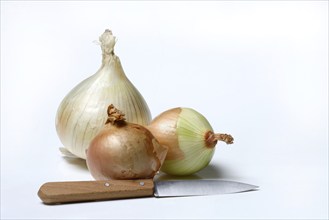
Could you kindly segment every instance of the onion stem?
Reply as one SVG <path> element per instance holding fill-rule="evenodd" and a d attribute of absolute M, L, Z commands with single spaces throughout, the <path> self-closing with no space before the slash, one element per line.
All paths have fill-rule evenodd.
<path fill-rule="evenodd" d="M 227 144 L 233 144 L 234 138 L 229 134 L 216 133 L 216 134 L 211 131 L 208 131 L 205 136 L 206 144 L 207 147 L 211 148 L 215 146 L 217 142 L 218 141 L 222 141 L 226 143 Z"/>
<path fill-rule="evenodd" d="M 108 117 L 107 120 L 105 124 L 106 124 L 110 123 L 114 125 L 114 124 L 119 123 L 125 122 L 126 118 L 125 117 L 124 118 L 125 114 L 116 108 L 115 108 L 113 104 L 110 104 L 107 110 Z"/>

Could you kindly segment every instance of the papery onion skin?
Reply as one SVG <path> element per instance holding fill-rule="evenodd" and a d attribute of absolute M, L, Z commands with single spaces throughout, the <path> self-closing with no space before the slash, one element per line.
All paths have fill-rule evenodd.
<path fill-rule="evenodd" d="M 87 165 L 90 172 L 96 180 L 121 179 L 132 179 L 153 178 L 159 170 L 166 156 L 167 148 L 160 145 L 150 131 L 141 125 L 121 121 L 113 123 L 107 123 L 99 133 L 93 138 L 87 151 Z"/>
<path fill-rule="evenodd" d="M 210 162 L 214 154 L 216 145 L 218 140 L 225 141 L 221 139 L 228 138 L 225 142 L 229 144 L 233 143 L 233 139 L 232 136 L 225 134 L 214 134 L 213 129 L 207 119 L 203 115 L 191 108 L 173 108 L 162 113 L 153 119 L 149 126 L 147 127 L 157 139 L 161 145 L 168 147 L 168 151 L 166 159 L 160 170 L 171 175 L 184 176 L 193 174 L 205 168 Z"/>
<path fill-rule="evenodd" d="M 118 108 L 124 111 L 128 122 L 146 125 L 150 123 L 151 119 L 150 111 L 147 104 L 142 96 L 133 84 L 129 80 L 125 74 L 120 61 L 119 57 L 114 54 L 115 38 L 110 30 L 106 30 L 100 38 L 101 48 L 103 53 L 102 64 L 99 70 L 93 75 L 83 81 L 79 84 L 67 94 L 61 103 L 58 109 L 55 122 L 57 133 L 62 143 L 67 150 L 78 157 L 86 159 L 85 151 L 88 147 L 91 140 L 100 130 L 104 125 L 106 118 L 106 110 L 109 103 L 113 103 Z"/>

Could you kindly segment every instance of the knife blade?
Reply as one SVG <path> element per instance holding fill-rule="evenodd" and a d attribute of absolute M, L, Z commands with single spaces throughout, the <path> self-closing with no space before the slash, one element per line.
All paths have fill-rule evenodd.
<path fill-rule="evenodd" d="M 93 201 L 132 198 L 147 197 L 155 196 L 156 197 L 171 197 L 194 196 L 235 193 L 256 190 L 258 186 L 239 182 L 223 180 L 181 180 L 153 181 L 153 179 L 140 179 L 138 180 L 117 180 L 95 181 L 79 181 L 57 182 L 48 182 L 42 185 L 38 191 L 38 195 L 45 204 L 54 204 Z"/>

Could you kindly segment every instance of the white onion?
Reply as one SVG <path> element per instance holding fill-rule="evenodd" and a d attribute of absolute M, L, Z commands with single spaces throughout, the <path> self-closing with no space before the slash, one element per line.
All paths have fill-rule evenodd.
<path fill-rule="evenodd" d="M 106 110 L 109 104 L 113 104 L 125 113 L 128 122 L 137 123 L 143 125 L 147 125 L 151 120 L 151 116 L 150 111 L 143 97 L 126 76 L 122 67 L 119 57 L 114 54 L 115 38 L 110 30 L 105 30 L 99 39 L 103 54 L 102 57 L 102 64 L 99 70 L 94 74 L 80 83 L 68 93 L 59 106 L 56 117 L 56 127 L 59 138 L 67 151 L 76 156 L 84 159 L 86 158 L 85 151 L 88 147 L 90 142 L 104 125 L 106 118 Z"/>

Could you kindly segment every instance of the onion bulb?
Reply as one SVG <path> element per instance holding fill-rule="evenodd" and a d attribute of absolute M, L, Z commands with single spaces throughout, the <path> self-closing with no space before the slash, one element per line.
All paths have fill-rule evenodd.
<path fill-rule="evenodd" d="M 143 125 L 147 125 L 151 120 L 151 116 L 150 111 L 143 97 L 126 76 L 122 67 L 119 57 L 114 54 L 114 46 L 116 42 L 116 38 L 112 34 L 111 30 L 106 30 L 99 38 L 100 44 L 102 51 L 102 64 L 99 70 L 93 75 L 83 81 L 70 91 L 62 101 L 58 109 L 56 117 L 56 127 L 57 133 L 62 143 L 68 152 L 76 156 L 84 159 L 86 158 L 85 151 L 88 147 L 91 141 L 104 125 L 106 118 L 105 114 L 109 103 L 113 103 L 118 108 L 124 112 L 128 122 L 137 123 Z"/>
<path fill-rule="evenodd" d="M 108 108 L 108 118 L 106 124 L 97 135 L 93 138 L 87 151 L 87 158 L 86 160 L 89 171 L 96 180 L 121 179 L 134 179 L 153 178 L 160 168 L 167 154 L 167 148 L 160 145 L 151 132 L 141 125 L 126 122 L 123 113 L 117 109 L 112 104 Z"/>
<path fill-rule="evenodd" d="M 173 108 L 162 113 L 155 118 L 153 120 L 147 128 L 150 130 L 162 146 L 168 147 L 168 152 L 161 171 L 171 175 L 178 175 L 180 176 L 193 174 L 201 170 L 209 164 L 214 154 L 216 145 L 218 141 L 223 141 L 229 144 L 233 144 L 233 136 L 226 134 L 215 134 L 211 126 L 206 118 L 198 112 L 190 108 Z"/>

